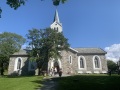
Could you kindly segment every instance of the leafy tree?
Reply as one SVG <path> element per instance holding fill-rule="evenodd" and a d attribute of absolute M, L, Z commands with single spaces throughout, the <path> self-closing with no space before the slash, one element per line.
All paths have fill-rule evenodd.
<path fill-rule="evenodd" d="M 24 5 L 27 0 L 7 0 L 6 2 L 10 7 L 15 9 L 15 10 L 21 6 L 22 5 Z M 53 1 L 53 5 L 58 6 L 61 1 L 63 3 L 68 0 L 50 0 Z M 2 9 L 0 7 L 0 16 L 1 18 Z M 40 0 L 43 1 L 45 0 Z"/>
<path fill-rule="evenodd" d="M 108 69 L 114 72 L 117 70 L 117 64 L 111 60 L 107 60 L 107 63 Z"/>
<path fill-rule="evenodd" d="M 5 63 L 9 61 L 9 55 L 10 55 L 20 50 L 21 46 L 25 43 L 25 39 L 21 36 L 14 33 L 7 32 L 3 32 L 5 33 L 0 34 L 0 65 L 2 69 L 4 64 Z"/>
<path fill-rule="evenodd" d="M 41 71 L 39 70 L 43 70 L 47 71 L 48 63 L 51 58 L 61 58 L 60 51 L 65 50 L 67 50 L 69 46 L 68 42 L 66 41 L 68 41 L 64 36 L 63 34 L 49 28 L 46 29 L 42 30 L 44 29 L 36 30 L 38 29 L 29 30 L 29 34 L 28 32 L 27 37 L 29 41 L 28 41 L 30 45 L 32 48 L 31 52 L 29 53 L 31 57 L 31 61 L 33 59 L 37 61 L 39 72 Z"/>

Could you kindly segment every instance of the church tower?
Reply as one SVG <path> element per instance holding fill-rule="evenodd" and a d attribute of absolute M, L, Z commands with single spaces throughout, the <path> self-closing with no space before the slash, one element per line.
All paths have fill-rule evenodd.
<path fill-rule="evenodd" d="M 58 15 L 58 11 L 56 9 L 54 19 L 52 24 L 50 25 L 50 29 L 51 28 L 58 31 L 58 32 L 62 32 L 62 23 L 60 23 L 59 16 Z"/>

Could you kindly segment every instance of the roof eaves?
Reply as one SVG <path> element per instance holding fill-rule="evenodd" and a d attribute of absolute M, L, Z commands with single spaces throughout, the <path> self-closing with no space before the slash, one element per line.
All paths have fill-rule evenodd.
<path fill-rule="evenodd" d="M 78 51 L 70 47 L 68 48 L 78 53 Z"/>

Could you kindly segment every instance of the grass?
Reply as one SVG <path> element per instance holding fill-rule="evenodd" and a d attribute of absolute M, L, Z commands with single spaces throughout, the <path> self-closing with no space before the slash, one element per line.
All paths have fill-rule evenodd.
<path fill-rule="evenodd" d="M 42 83 L 43 77 L 39 76 L 27 76 L 26 77 L 22 76 L 24 77 L 20 76 L 14 77 L 2 76 L 4 77 L 0 76 L 0 90 L 35 90 L 41 87 L 42 85 Z"/>
<path fill-rule="evenodd" d="M 59 84 L 58 86 L 58 90 L 120 90 L 120 76 L 116 75 L 109 76 L 107 75 L 78 75 L 80 76 L 75 76 L 63 77 L 58 79 Z"/>
<path fill-rule="evenodd" d="M 107 75 L 92 75 L 88 74 L 90 75 L 80 75 L 65 77 L 58 78 L 54 79 L 54 80 L 58 82 L 58 86 L 57 90 L 120 90 L 120 76 L 116 75 L 109 76 Z M 36 90 L 40 88 L 42 86 L 43 82 L 43 77 L 41 76 L 23 76 L 11 77 L 5 76 L 1 77 L 0 75 L 0 90 Z"/>

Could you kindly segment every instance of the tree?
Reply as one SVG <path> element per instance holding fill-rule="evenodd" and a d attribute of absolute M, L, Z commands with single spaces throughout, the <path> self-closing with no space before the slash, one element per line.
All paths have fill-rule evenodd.
<path fill-rule="evenodd" d="M 33 59 L 36 60 L 38 67 L 40 73 L 42 69 L 43 70 L 47 71 L 48 63 L 51 58 L 61 58 L 60 51 L 65 50 L 67 50 L 69 46 L 68 42 L 66 41 L 68 41 L 64 36 L 63 34 L 49 28 L 46 29 L 42 30 L 44 29 L 36 30 L 38 29 L 29 30 L 29 34 L 28 32 L 27 37 L 29 41 L 28 40 L 30 47 L 31 45 L 32 49 L 29 54 L 30 54 L 31 58 L 32 61 Z"/>
<path fill-rule="evenodd" d="M 107 60 L 107 63 L 108 69 L 112 71 L 113 72 L 115 72 L 117 69 L 117 64 L 111 60 Z"/>
<path fill-rule="evenodd" d="M 6 64 L 9 60 L 9 55 L 10 55 L 20 50 L 22 45 L 25 43 L 25 39 L 21 36 L 14 33 L 7 32 L 3 32 L 5 33 L 0 34 L 0 66 L 3 70 L 3 66 L 5 62 Z"/>
<path fill-rule="evenodd" d="M 7 0 L 6 2 L 10 7 L 15 9 L 15 10 L 20 7 L 20 6 L 25 4 L 27 0 Z M 68 0 L 51 0 L 53 1 L 53 5 L 58 6 L 60 2 L 63 3 Z M 1 18 L 2 9 L 0 7 L 0 16 Z M 45 0 L 40 0 L 43 1 Z"/>

